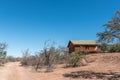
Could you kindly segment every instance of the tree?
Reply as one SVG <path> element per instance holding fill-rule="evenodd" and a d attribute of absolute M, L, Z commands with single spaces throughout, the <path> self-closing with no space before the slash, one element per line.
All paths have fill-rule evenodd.
<path fill-rule="evenodd" d="M 32 65 L 36 71 L 41 68 L 40 67 L 42 68 L 43 65 L 44 67 L 44 61 L 43 54 L 38 52 L 35 56 L 31 56 L 30 60 L 31 59 L 30 61 Z"/>
<path fill-rule="evenodd" d="M 120 11 L 116 11 L 116 13 L 113 17 L 111 21 L 108 21 L 108 23 L 104 25 L 105 29 L 103 32 L 96 33 L 98 34 L 96 35 L 100 38 L 98 40 L 103 43 L 114 43 L 116 40 L 120 42 Z"/>
<path fill-rule="evenodd" d="M 6 42 L 2 42 L 1 44 L 0 42 L 0 64 L 6 62 L 4 61 L 7 54 L 6 50 L 8 45 Z"/>
<path fill-rule="evenodd" d="M 28 64 L 29 59 L 30 55 L 29 49 L 27 49 L 22 52 L 23 53 L 23 57 L 21 63 L 23 66 L 27 66 Z"/>
<path fill-rule="evenodd" d="M 47 42 L 46 40 L 44 44 L 44 48 L 45 62 L 46 67 L 47 65 L 47 70 L 45 71 L 49 72 L 52 71 L 53 67 L 53 64 L 55 60 L 55 49 L 54 45 L 55 43 L 49 40 Z"/>
<path fill-rule="evenodd" d="M 6 50 L 8 45 L 6 42 L 2 42 L 1 44 L 0 42 L 0 52 L 2 52 Z"/>
<path fill-rule="evenodd" d="M 55 62 L 58 64 L 66 63 L 66 61 L 67 57 L 66 59 L 68 52 L 67 54 L 68 50 L 67 47 L 60 46 L 59 45 L 57 49 L 56 47 L 56 49 Z"/>
<path fill-rule="evenodd" d="M 102 43 L 101 47 L 101 51 L 104 52 L 108 52 L 109 51 L 108 48 L 109 50 L 108 44 L 104 43 Z"/>

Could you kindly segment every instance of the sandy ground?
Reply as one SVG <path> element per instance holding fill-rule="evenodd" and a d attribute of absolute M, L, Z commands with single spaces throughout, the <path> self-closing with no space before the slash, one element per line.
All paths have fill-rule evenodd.
<path fill-rule="evenodd" d="M 57 68 L 52 72 L 47 73 L 43 72 L 36 72 L 30 68 L 28 67 L 24 67 L 20 66 L 20 63 L 18 62 L 10 62 L 1 67 L 0 68 L 0 80 L 103 80 L 103 79 L 90 79 L 78 78 L 66 77 L 63 75 L 67 74 L 71 74 L 73 72 L 84 71 L 88 71 L 103 73 L 103 72 L 106 73 L 118 73 L 119 75 L 120 71 L 120 53 L 116 53 L 112 54 L 97 54 L 87 55 L 88 64 L 85 66 L 74 68 L 62 68 L 64 67 L 63 63 L 62 65 L 57 65 Z M 116 80 L 120 80 L 120 74 L 117 79 L 113 79 Z M 89 74 L 84 74 L 85 76 L 90 74 L 88 73 Z M 108 80 L 109 79 L 105 79 L 104 80 Z M 81 73 L 86 73 L 84 72 L 83 72 Z"/>
<path fill-rule="evenodd" d="M 63 80 L 61 79 L 65 80 L 63 76 L 59 75 L 61 76 L 58 75 L 61 74 L 61 71 L 57 71 L 57 74 L 56 71 L 54 72 L 47 73 L 43 72 L 36 72 L 31 69 L 28 69 L 30 68 L 20 66 L 20 63 L 18 62 L 9 62 L 11 63 L 7 63 L 5 66 L 1 67 L 0 68 L 0 73 L 3 73 L 1 74 L 0 75 L 0 80 Z M 65 79 L 68 80 L 70 79 Z"/>

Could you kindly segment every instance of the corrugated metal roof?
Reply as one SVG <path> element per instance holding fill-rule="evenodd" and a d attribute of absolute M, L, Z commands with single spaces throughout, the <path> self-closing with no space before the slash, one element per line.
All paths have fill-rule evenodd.
<path fill-rule="evenodd" d="M 100 45 L 100 43 L 95 40 L 70 40 L 71 43 L 75 45 Z"/>

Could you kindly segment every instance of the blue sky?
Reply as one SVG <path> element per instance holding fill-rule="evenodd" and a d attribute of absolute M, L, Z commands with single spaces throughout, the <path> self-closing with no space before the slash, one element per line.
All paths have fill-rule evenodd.
<path fill-rule="evenodd" d="M 120 0 L 0 0 L 0 42 L 6 41 L 9 45 L 7 51 L 8 51 L 8 55 L 17 56 L 22 56 L 22 55 L 21 51 L 26 49 L 29 48 L 29 50 L 33 53 L 37 51 L 39 51 L 43 49 L 44 42 L 47 40 L 51 40 L 55 41 L 57 46 L 58 45 L 67 46 L 68 41 L 72 39 L 73 40 L 97 40 L 97 38 L 96 33 L 101 31 L 103 30 L 102 25 L 103 25 L 109 21 L 113 15 L 114 15 L 115 11 L 120 9 Z"/>

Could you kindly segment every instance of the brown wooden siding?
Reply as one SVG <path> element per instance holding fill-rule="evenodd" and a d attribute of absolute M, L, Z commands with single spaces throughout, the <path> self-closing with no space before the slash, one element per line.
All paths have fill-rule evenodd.
<path fill-rule="evenodd" d="M 77 45 L 73 46 L 75 45 L 70 45 L 69 48 L 69 53 L 76 52 L 100 52 L 100 48 L 99 45 L 97 49 L 96 50 L 96 45 Z"/>

